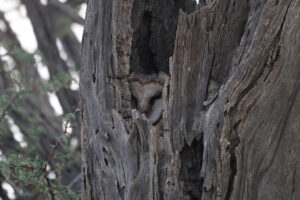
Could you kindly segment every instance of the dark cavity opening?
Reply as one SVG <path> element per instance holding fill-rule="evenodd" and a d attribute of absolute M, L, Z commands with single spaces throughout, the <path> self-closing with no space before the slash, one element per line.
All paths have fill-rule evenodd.
<path fill-rule="evenodd" d="M 237 158 L 235 152 L 235 148 L 239 145 L 240 141 L 240 139 L 238 135 L 234 135 L 230 140 L 229 153 L 230 151 L 230 167 L 231 171 L 228 182 L 228 186 L 225 198 L 225 200 L 229 200 L 231 196 L 233 188 L 234 183 L 234 179 L 237 173 Z M 234 128 L 235 129 L 236 129 L 238 125 Z M 240 122 L 236 123 L 239 124 Z"/>
<path fill-rule="evenodd" d="M 190 147 L 186 144 L 180 153 L 181 167 L 179 175 L 179 179 L 184 183 L 183 193 L 184 191 L 184 199 L 196 200 L 200 200 L 201 198 L 202 192 L 203 178 L 201 178 L 202 159 L 203 153 L 203 141 L 201 140 L 194 140 Z"/>
<path fill-rule="evenodd" d="M 196 7 L 196 1 L 192 0 L 134 0 L 131 19 L 133 31 L 133 38 L 130 63 L 130 73 L 134 72 L 146 74 L 158 73 L 160 71 L 167 73 L 169 73 L 169 59 L 173 54 L 178 18 L 179 8 L 186 12 L 190 13 L 194 11 Z"/>

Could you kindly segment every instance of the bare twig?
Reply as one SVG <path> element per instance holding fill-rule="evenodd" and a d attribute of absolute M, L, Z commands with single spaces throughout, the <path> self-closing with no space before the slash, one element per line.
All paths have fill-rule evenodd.
<path fill-rule="evenodd" d="M 48 4 L 56 7 L 57 9 L 70 18 L 74 21 L 80 24 L 84 25 L 84 19 L 77 14 L 69 5 L 62 3 L 57 0 L 49 0 Z"/>
<path fill-rule="evenodd" d="M 3 110 L 0 117 L 0 123 L 2 121 L 5 116 L 6 112 L 10 109 L 17 99 L 20 97 L 21 93 L 19 91 L 12 99 L 10 102 Z"/>
<path fill-rule="evenodd" d="M 6 114 L 6 112 L 8 112 L 11 108 L 17 99 L 18 100 L 21 96 L 22 92 L 27 92 L 31 93 L 36 92 L 32 89 L 28 90 L 23 90 L 19 91 L 14 95 L 12 99 L 9 103 L 2 111 L 0 118 L 0 122 L 2 121 Z M 20 86 L 21 84 L 15 81 L 16 84 Z"/>
<path fill-rule="evenodd" d="M 80 181 L 81 176 L 80 172 L 68 185 L 67 187 L 70 189 L 79 181 Z"/>
<path fill-rule="evenodd" d="M 44 176 L 43 176 L 47 183 L 49 194 L 50 192 L 51 198 L 53 200 L 55 200 L 55 197 L 51 182 L 47 175 L 47 173 L 44 173 Z"/>

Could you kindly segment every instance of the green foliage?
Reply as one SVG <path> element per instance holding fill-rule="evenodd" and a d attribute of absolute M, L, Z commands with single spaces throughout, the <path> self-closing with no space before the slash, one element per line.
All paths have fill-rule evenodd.
<path fill-rule="evenodd" d="M 18 87 L 12 87 L 2 90 L 0 97 L 0 116 L 5 111 L 3 119 L 0 122 L 0 150 L 5 150 L 6 160 L 0 160 L 0 173 L 7 179 L 18 185 L 22 188 L 30 187 L 30 190 L 24 190 L 24 195 L 32 196 L 32 192 L 37 193 L 42 193 L 50 199 L 53 193 L 55 199 L 59 200 L 63 199 L 68 200 L 73 200 L 80 199 L 80 194 L 76 193 L 66 186 L 61 184 L 61 172 L 64 167 L 70 164 L 80 160 L 79 155 L 70 149 L 70 136 L 67 132 L 67 127 L 74 126 L 75 117 L 75 113 L 69 113 L 56 117 L 56 122 L 64 123 L 66 127 L 61 129 L 61 136 L 57 136 L 56 143 L 49 152 L 49 156 L 48 160 L 42 157 L 37 151 L 40 139 L 48 134 L 46 128 L 47 125 L 43 124 L 38 120 L 41 116 L 41 110 L 31 110 L 30 115 L 25 114 L 24 110 L 27 106 L 41 103 L 36 97 L 37 93 L 46 95 L 50 92 L 56 92 L 62 88 L 68 88 L 73 79 L 70 75 L 61 73 L 55 76 L 48 82 L 41 84 L 32 83 L 23 81 L 22 72 L 16 69 L 13 69 L 7 72 L 7 77 Z M 21 128 L 22 132 L 25 133 L 24 138 L 29 145 L 25 148 L 21 148 L 20 145 L 10 145 L 14 148 L 8 149 L 6 141 L 12 140 L 17 144 L 19 143 L 13 139 L 13 134 L 8 125 L 5 115 L 9 115 L 13 113 L 25 123 Z M 54 173 L 57 177 L 53 179 L 48 178 L 50 173 Z M 50 170 L 46 170 L 48 165 L 52 165 Z M 37 140 L 37 143 L 32 142 Z"/>
<path fill-rule="evenodd" d="M 53 158 L 53 159 L 57 159 L 62 161 L 66 163 L 68 163 L 70 160 L 69 156 L 59 152 L 57 153 L 56 153 L 54 157 Z"/>
<path fill-rule="evenodd" d="M 45 84 L 39 84 L 35 86 L 40 90 L 40 91 L 48 93 L 53 93 L 58 91 L 63 88 L 69 88 L 72 81 L 76 81 L 75 80 L 73 77 L 66 73 L 60 73 L 58 74 L 52 78 L 49 83 Z"/>
<path fill-rule="evenodd" d="M 54 77 L 53 78 L 53 85 L 56 91 L 64 87 L 68 87 L 74 79 L 68 74 L 64 73 L 60 73 L 58 74 Z"/>
<path fill-rule="evenodd" d="M 15 56 L 17 60 L 19 60 L 26 64 L 28 64 L 32 62 L 33 58 L 33 54 L 28 53 L 26 52 L 16 45 L 9 51 L 11 52 L 9 52 L 11 56 Z"/>
<path fill-rule="evenodd" d="M 47 171 L 48 162 L 38 156 L 34 158 L 25 158 L 21 155 L 12 153 L 13 154 L 8 155 L 8 159 L 0 161 L 0 170 L 3 175 L 8 178 L 14 181 L 15 183 L 33 187 L 38 191 L 50 197 L 52 192 L 55 196 L 55 199 L 59 200 L 63 199 L 68 200 L 75 200 L 80 199 L 80 194 L 74 192 L 64 185 L 60 184 L 61 176 L 53 180 L 49 178 L 49 172 L 59 175 L 62 168 L 70 162 L 70 158 L 68 155 L 61 152 L 56 152 L 52 149 L 54 153 L 53 157 L 50 160 L 51 164 L 53 161 L 53 169 Z M 69 144 L 69 136 L 64 136 L 59 137 L 57 141 L 61 143 Z"/>
<path fill-rule="evenodd" d="M 12 30 L 8 28 L 6 32 L 4 29 L 0 43 L 1 52 L 0 59 L 0 149 L 1 153 L 0 164 L 0 174 L 1 182 L 6 181 L 22 189 L 22 193 L 20 199 L 24 197 L 29 200 L 32 197 L 62 200 L 73 200 L 80 199 L 80 194 L 74 192 L 69 188 L 62 184 L 63 179 L 62 170 L 67 166 L 79 161 L 80 157 L 80 153 L 70 146 L 70 136 L 68 127 L 75 127 L 75 117 L 74 113 L 70 113 L 60 116 L 56 116 L 48 101 L 48 93 L 57 93 L 60 89 L 69 88 L 74 79 L 68 72 L 64 73 L 52 74 L 49 81 L 44 80 L 37 78 L 39 76 L 35 68 L 42 64 L 46 67 L 47 62 L 41 51 L 37 50 L 33 53 L 29 53 L 24 50 Z M 55 23 L 55 37 L 60 38 L 67 36 L 72 33 L 71 28 L 72 21 L 65 17 L 61 17 Z M 12 130 L 13 123 L 19 128 L 24 141 L 28 146 L 22 146 L 20 141 L 16 140 L 16 130 Z M 74 67 L 69 67 L 70 72 L 76 70 Z M 61 127 L 62 122 L 66 124 L 66 128 Z M 51 174 L 55 174 L 55 177 L 50 177 Z M 6 23 L 5 19 L 0 18 Z"/>
<path fill-rule="evenodd" d="M 5 124 L 4 123 L 0 123 L 0 138 L 3 139 L 2 141 L 4 141 L 8 139 L 10 139 L 8 138 L 12 135 L 11 134 L 9 130 L 9 127 Z M 1 145 L 1 141 L 0 142 Z"/>
<path fill-rule="evenodd" d="M 7 94 L 2 94 L 4 95 L 0 95 L 0 110 L 2 111 L 10 104 L 10 100 Z"/>
<path fill-rule="evenodd" d="M 69 122 L 73 120 L 75 120 L 75 114 L 73 113 L 68 113 L 64 115 L 62 115 L 62 119 L 66 121 L 70 121 Z"/>
<path fill-rule="evenodd" d="M 72 30 L 70 29 L 72 22 L 70 19 L 66 18 L 61 18 L 58 22 L 58 24 L 60 32 L 58 34 L 59 37 L 62 37 L 72 34 Z"/>

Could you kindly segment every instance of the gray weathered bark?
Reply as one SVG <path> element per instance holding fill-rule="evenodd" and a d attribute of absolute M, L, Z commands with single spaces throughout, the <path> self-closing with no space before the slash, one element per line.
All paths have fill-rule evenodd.
<path fill-rule="evenodd" d="M 300 55 L 299 31 L 300 23 L 300 0 L 272 0 L 260 1 L 214 0 L 200 1 L 195 11 L 193 1 L 169 0 L 160 1 L 120 0 L 89 0 L 82 49 L 82 61 L 80 90 L 82 102 L 82 125 L 83 199 L 216 199 L 220 200 L 261 199 L 300 199 L 300 176 L 299 172 L 300 134 Z M 131 74 L 139 73 L 145 76 L 162 71 L 168 73 L 170 77 L 165 79 L 162 95 L 163 103 L 163 116 L 160 122 L 154 125 L 137 109 L 129 87 Z"/>

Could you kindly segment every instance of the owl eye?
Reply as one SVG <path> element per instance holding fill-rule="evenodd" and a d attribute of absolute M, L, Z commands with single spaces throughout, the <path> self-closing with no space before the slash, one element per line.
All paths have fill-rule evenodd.
<path fill-rule="evenodd" d="M 160 93 L 158 93 L 154 96 L 150 98 L 149 104 L 147 110 L 145 114 L 147 115 L 145 116 L 149 116 L 153 110 L 153 106 L 156 100 L 160 99 L 162 95 L 161 91 Z"/>
<path fill-rule="evenodd" d="M 155 95 L 156 96 L 151 97 L 150 101 L 150 105 L 153 105 L 154 101 L 160 98 L 161 98 L 162 94 L 161 92 Z"/>

